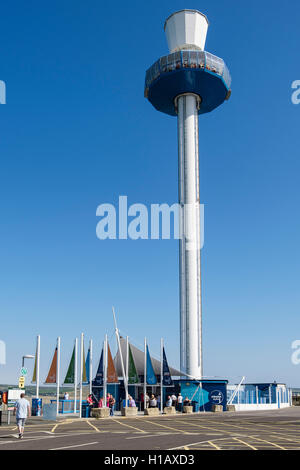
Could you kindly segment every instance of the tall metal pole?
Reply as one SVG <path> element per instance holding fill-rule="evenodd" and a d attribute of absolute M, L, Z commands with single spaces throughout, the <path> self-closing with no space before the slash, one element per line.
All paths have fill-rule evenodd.
<path fill-rule="evenodd" d="M 161 359 L 161 366 L 160 383 L 160 393 L 161 397 L 160 402 L 160 410 L 162 414 L 163 412 L 163 338 L 161 338 L 161 349 L 160 353 Z"/>
<path fill-rule="evenodd" d="M 107 405 L 107 354 L 108 350 L 107 346 L 108 342 L 107 339 L 107 335 L 105 335 L 104 345 L 103 350 L 103 373 L 104 377 L 103 386 L 103 393 L 104 407 L 108 406 Z"/>
<path fill-rule="evenodd" d="M 120 360 L 121 364 L 122 372 L 124 383 L 125 393 L 127 397 L 128 395 L 128 389 L 127 376 L 126 376 L 124 364 L 120 341 L 119 331 L 117 327 L 116 317 L 114 307 L 112 307 L 112 309 L 114 320 L 115 326 L 115 330 L 118 346 L 119 351 L 120 355 Z"/>
<path fill-rule="evenodd" d="M 147 372 L 147 355 L 146 357 L 147 351 L 147 343 L 146 338 L 145 336 L 144 343 L 144 411 L 146 408 L 146 399 L 147 381 L 147 376 L 146 378 Z"/>
<path fill-rule="evenodd" d="M 81 333 L 80 352 L 80 381 L 79 400 L 79 416 L 81 419 L 82 415 L 82 385 L 83 367 L 83 353 L 84 339 L 84 335 L 85 334 Z"/>
<path fill-rule="evenodd" d="M 125 406 L 127 409 L 128 403 L 128 383 L 129 365 L 129 340 L 127 335 L 126 340 L 126 370 L 125 370 L 127 386 L 125 392 Z"/>
<path fill-rule="evenodd" d="M 74 412 L 76 415 L 77 411 L 77 391 L 78 373 L 78 340 L 79 339 L 75 338 L 75 352 L 74 377 Z"/>
<path fill-rule="evenodd" d="M 89 350 L 90 350 L 89 359 L 89 393 L 92 394 L 92 371 L 92 359 L 93 349 L 92 351 L 93 346 L 92 339 L 90 339 Z"/>
<path fill-rule="evenodd" d="M 180 221 L 180 313 L 180 354 L 181 370 L 193 377 L 198 379 L 202 378 L 202 326 L 201 303 L 201 276 L 200 253 L 200 211 L 199 178 L 198 133 L 198 110 L 200 98 L 196 95 L 189 93 L 177 96 L 176 101 L 178 120 L 179 177 L 179 201 L 181 210 Z"/>
<path fill-rule="evenodd" d="M 57 340 L 57 378 L 56 376 L 57 382 L 57 416 L 59 412 L 59 396 L 60 378 L 60 337 L 58 337 Z"/>
<path fill-rule="evenodd" d="M 40 335 L 38 335 L 37 338 L 37 346 L 36 355 L 37 353 L 36 362 L 36 398 L 39 398 L 39 389 L 40 371 Z"/>

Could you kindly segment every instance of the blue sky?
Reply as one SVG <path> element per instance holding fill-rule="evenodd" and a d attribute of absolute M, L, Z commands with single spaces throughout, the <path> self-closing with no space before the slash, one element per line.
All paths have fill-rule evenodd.
<path fill-rule="evenodd" d="M 67 0 L 6 2 L 1 8 L 0 29 L 0 77 L 7 85 L 7 105 L 0 105 L 1 134 L 0 209 L 1 216 L 0 279 L 1 340 L 7 343 L 7 365 L 0 365 L 0 382 L 17 382 L 22 354 L 34 353 L 36 335 L 41 334 L 41 367 L 44 380 L 57 336 L 61 335 L 63 373 L 71 352 L 73 339 L 83 331 L 87 340 L 93 337 L 96 359 L 99 354 L 105 332 L 113 339 L 112 304 L 116 308 L 120 330 L 138 345 L 142 345 L 144 336 L 148 338 L 151 353 L 158 356 L 160 338 L 164 337 L 169 362 L 179 367 L 178 242 L 163 240 L 120 240 L 100 241 L 96 236 L 96 207 L 102 203 L 117 203 L 119 195 L 128 195 L 128 203 L 173 203 L 177 201 L 177 136 L 176 119 L 156 112 L 143 96 L 144 72 L 158 58 L 168 52 L 163 25 L 168 14 L 183 8 L 195 8 L 206 14 L 210 22 L 206 45 L 208 51 L 224 58 L 232 74 L 232 98 L 214 112 L 199 118 L 201 203 L 205 204 L 205 245 L 202 251 L 204 374 L 237 380 L 245 374 L 247 381 L 281 381 L 300 387 L 300 367 L 291 363 L 291 342 L 300 337 L 299 311 L 300 303 L 299 137 L 300 107 L 291 103 L 291 83 L 299 78 L 299 2 L 257 1 L 245 3 L 237 0 L 206 0 L 187 4 L 181 1 L 115 2 L 113 7 L 106 2 Z"/>

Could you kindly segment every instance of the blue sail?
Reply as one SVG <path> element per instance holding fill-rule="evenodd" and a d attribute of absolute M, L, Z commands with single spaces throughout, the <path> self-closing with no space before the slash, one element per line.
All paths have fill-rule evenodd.
<path fill-rule="evenodd" d="M 157 380 L 152 364 L 151 358 L 149 352 L 148 345 L 147 347 L 146 366 L 146 381 L 148 385 L 153 385 L 157 384 Z"/>
<path fill-rule="evenodd" d="M 163 386 L 172 386 L 173 384 L 173 383 L 170 372 L 164 348 L 163 349 L 163 376 L 162 380 Z"/>
<path fill-rule="evenodd" d="M 101 357 L 99 363 L 97 371 L 95 378 L 92 382 L 93 387 L 99 387 L 103 386 L 104 377 L 103 366 L 103 348 L 102 350 Z"/>

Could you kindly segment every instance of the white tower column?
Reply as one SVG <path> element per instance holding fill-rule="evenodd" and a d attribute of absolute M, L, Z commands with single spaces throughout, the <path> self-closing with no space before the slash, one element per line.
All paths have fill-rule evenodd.
<path fill-rule="evenodd" d="M 196 378 L 202 378 L 202 344 L 201 289 L 200 242 L 200 210 L 199 187 L 198 125 L 198 110 L 200 99 L 197 95 L 186 93 L 177 97 L 176 101 L 178 117 L 179 178 L 179 201 L 181 209 L 180 226 L 181 231 L 180 248 L 180 354 L 181 370 Z"/>

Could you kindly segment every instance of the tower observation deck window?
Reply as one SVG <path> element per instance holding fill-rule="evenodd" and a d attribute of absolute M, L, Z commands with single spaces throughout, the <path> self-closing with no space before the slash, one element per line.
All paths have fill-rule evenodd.
<path fill-rule="evenodd" d="M 182 63 L 183 67 L 189 67 L 190 63 L 189 55 L 189 51 L 182 51 Z"/>
<path fill-rule="evenodd" d="M 226 84 L 228 88 L 230 88 L 231 82 L 231 77 L 228 69 L 226 65 L 224 63 L 224 66 L 223 79 Z"/>
<path fill-rule="evenodd" d="M 206 69 L 218 74 L 222 76 L 224 67 L 224 61 L 216 56 L 213 55 L 209 53 L 206 53 Z"/>
<path fill-rule="evenodd" d="M 200 68 L 204 69 L 205 67 L 205 52 L 201 51 L 198 51 L 197 54 L 197 67 Z"/>
<path fill-rule="evenodd" d="M 146 73 L 145 86 L 146 90 L 161 74 L 163 74 L 184 68 L 199 69 L 207 70 L 222 77 L 227 87 L 230 88 L 231 82 L 231 77 L 227 67 L 222 59 L 209 53 L 204 51 L 188 50 L 181 51 L 178 51 L 162 57 L 151 66 Z"/>
<path fill-rule="evenodd" d="M 190 54 L 190 67 L 193 68 L 197 68 L 198 56 L 198 55 L 197 51 L 191 51 Z"/>
<path fill-rule="evenodd" d="M 166 73 L 167 71 L 167 62 L 168 56 L 163 56 L 165 57 L 161 57 L 160 62 L 160 68 L 162 73 Z"/>

